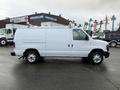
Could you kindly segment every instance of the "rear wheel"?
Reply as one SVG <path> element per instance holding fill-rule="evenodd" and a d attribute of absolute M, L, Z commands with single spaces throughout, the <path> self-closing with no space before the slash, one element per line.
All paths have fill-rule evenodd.
<path fill-rule="evenodd" d="M 37 63 L 35 62 L 39 61 L 40 57 L 38 53 L 35 51 L 29 51 L 25 54 L 25 58 L 28 63 Z"/>
<path fill-rule="evenodd" d="M 92 52 L 89 56 L 90 61 L 94 64 L 101 64 L 103 60 L 103 54 L 100 52 Z"/>
<path fill-rule="evenodd" d="M 110 45 L 112 47 L 116 47 L 117 45 L 117 43 L 115 42 L 111 42 Z"/>

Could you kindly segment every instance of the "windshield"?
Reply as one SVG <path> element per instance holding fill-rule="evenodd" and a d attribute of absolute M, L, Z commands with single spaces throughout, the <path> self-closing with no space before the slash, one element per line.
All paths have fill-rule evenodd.
<path fill-rule="evenodd" d="M 0 31 L 0 36 L 2 33 L 2 36 L 5 32 L 5 29 L 3 28 L 1 28 Z"/>
<path fill-rule="evenodd" d="M 0 35 L 5 35 L 2 33 L 0 33 Z"/>

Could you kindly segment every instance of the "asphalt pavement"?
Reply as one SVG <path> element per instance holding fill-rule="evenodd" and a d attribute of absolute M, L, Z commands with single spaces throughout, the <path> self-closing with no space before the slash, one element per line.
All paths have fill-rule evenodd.
<path fill-rule="evenodd" d="M 46 59 L 44 63 L 33 64 L 29 64 L 23 61 L 24 60 L 19 60 L 17 59 L 19 58 L 10 56 L 10 51 L 12 51 L 12 48 L 10 47 L 0 47 L 0 90 L 119 90 L 120 88 L 120 48 L 110 48 L 110 50 L 111 54 L 109 58 L 104 60 L 104 62 L 100 65 L 94 65 L 87 63 L 80 59 L 74 60 L 68 60 L 64 59 L 58 60 L 53 59 L 49 60 Z"/>

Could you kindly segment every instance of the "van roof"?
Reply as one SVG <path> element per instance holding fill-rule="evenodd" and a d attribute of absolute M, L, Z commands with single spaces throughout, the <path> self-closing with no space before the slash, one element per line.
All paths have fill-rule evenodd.
<path fill-rule="evenodd" d="M 81 28 L 73 28 L 72 26 L 72 28 L 68 26 L 43 26 L 39 27 L 33 26 L 34 27 L 23 28 L 21 29 L 79 29 Z M 19 29 L 20 29 L 22 28 L 18 28 Z"/>

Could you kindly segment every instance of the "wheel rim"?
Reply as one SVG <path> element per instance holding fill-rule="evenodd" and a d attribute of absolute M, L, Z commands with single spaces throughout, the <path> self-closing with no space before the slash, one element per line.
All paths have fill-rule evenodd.
<path fill-rule="evenodd" d="M 6 43 L 6 41 L 5 40 L 1 40 L 1 45 L 5 45 Z"/>
<path fill-rule="evenodd" d="M 116 46 L 116 43 L 112 42 L 114 43 L 111 43 L 111 46 L 114 47 Z"/>
<path fill-rule="evenodd" d="M 100 63 L 102 59 L 101 56 L 102 55 L 97 54 L 93 56 L 93 59 L 94 63 Z"/>
<path fill-rule="evenodd" d="M 36 60 L 36 56 L 35 55 L 31 53 L 31 54 L 28 55 L 27 60 L 30 62 L 35 62 Z"/>

